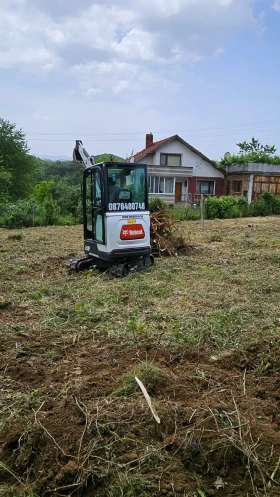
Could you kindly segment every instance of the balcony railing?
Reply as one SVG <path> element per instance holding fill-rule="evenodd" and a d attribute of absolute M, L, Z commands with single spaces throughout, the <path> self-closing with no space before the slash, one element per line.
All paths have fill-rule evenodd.
<path fill-rule="evenodd" d="M 149 175 L 158 176 L 175 177 L 179 177 L 183 178 L 192 177 L 193 175 L 193 168 L 191 167 L 179 166 L 165 166 L 158 164 L 156 165 L 147 165 Z"/>

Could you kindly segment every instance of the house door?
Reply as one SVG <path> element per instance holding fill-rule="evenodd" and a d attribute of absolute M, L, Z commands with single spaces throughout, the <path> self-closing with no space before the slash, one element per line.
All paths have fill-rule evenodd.
<path fill-rule="evenodd" d="M 175 202 L 181 202 L 182 200 L 182 183 L 175 183 Z"/>

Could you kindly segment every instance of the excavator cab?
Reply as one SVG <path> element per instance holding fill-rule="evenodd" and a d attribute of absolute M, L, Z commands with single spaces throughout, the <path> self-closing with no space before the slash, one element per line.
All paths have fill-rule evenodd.
<path fill-rule="evenodd" d="M 110 161 L 96 164 L 83 147 L 81 142 L 77 142 L 73 156 L 77 162 L 84 162 L 86 166 L 83 177 L 82 195 L 83 206 L 84 243 L 85 256 L 77 260 L 71 261 L 70 268 L 75 271 L 80 271 L 92 266 L 108 269 L 114 276 L 124 276 L 132 271 L 138 271 L 150 267 L 153 263 L 153 257 L 151 253 L 150 238 L 150 222 L 148 206 L 147 168 L 145 164 Z"/>

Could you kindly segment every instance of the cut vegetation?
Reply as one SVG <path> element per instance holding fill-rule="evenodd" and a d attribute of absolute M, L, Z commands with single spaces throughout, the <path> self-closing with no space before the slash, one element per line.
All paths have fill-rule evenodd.
<path fill-rule="evenodd" d="M 279 363 L 280 343 L 280 217 L 205 221 L 205 232 L 198 221 L 179 223 L 179 231 L 193 247 L 187 255 L 158 259 L 152 269 L 118 280 L 93 269 L 79 274 L 67 274 L 65 263 L 82 249 L 81 226 L 24 229 L 19 232 L 0 230 L 0 327 L 0 393 L 0 496 L 21 497 L 57 496 L 134 497 L 185 496 L 277 497 L 280 491 L 280 440 L 279 431 L 280 367 Z M 156 422 L 134 376 L 139 378 L 149 393 L 161 424 Z"/>

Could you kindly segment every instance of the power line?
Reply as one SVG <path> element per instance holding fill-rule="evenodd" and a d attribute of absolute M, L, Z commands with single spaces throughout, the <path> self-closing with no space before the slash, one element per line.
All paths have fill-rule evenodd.
<path fill-rule="evenodd" d="M 193 139 L 206 138 L 210 138 L 241 135 L 241 133 L 258 132 L 266 133 L 274 131 L 279 131 L 280 127 L 280 122 L 277 127 L 266 127 L 268 128 L 261 127 L 253 129 L 252 128 L 247 130 L 241 129 L 235 131 L 233 130 L 229 132 L 222 133 L 213 132 L 215 133 L 207 133 L 195 135 L 189 135 L 189 138 Z M 84 138 L 83 141 L 86 142 L 132 142 L 139 141 L 139 138 L 129 138 L 124 137 L 120 138 Z M 52 142 L 69 142 L 73 143 L 74 139 L 50 138 L 26 138 L 27 141 Z"/>
<path fill-rule="evenodd" d="M 37 138 L 28 138 L 25 140 L 30 141 L 37 141 L 56 142 L 69 142 L 73 143 L 73 139 L 60 139 L 42 138 L 43 139 Z M 87 139 L 82 141 L 89 142 L 106 142 L 119 141 L 117 142 L 124 141 L 136 141 L 133 139 L 125 139 L 127 138 L 120 139 L 116 139 L 112 138 L 114 139 Z"/>
<path fill-rule="evenodd" d="M 263 127 L 275 125 L 279 125 L 280 124 L 279 120 L 264 120 L 262 121 L 258 121 L 252 122 L 242 123 L 231 125 L 224 125 L 219 127 L 197 128 L 191 128 L 183 130 L 177 130 L 177 133 L 209 132 L 213 131 L 224 130 L 232 130 L 236 129 L 241 130 L 244 128 L 248 128 L 253 129 L 256 127 Z M 84 132 L 80 133 L 74 132 L 46 132 L 30 131 L 25 134 L 29 134 L 41 136 L 53 136 L 64 135 L 87 136 L 85 135 L 94 136 L 92 135 L 101 136 L 111 135 L 120 136 L 125 136 L 123 135 L 132 136 L 139 135 L 143 136 L 147 131 L 123 132 Z M 175 132 L 168 130 L 163 130 L 159 131 L 155 131 L 154 134 L 169 133 Z"/>
<path fill-rule="evenodd" d="M 198 138 L 211 137 L 228 136 L 239 135 L 242 133 L 251 133 L 260 132 L 264 133 L 273 131 L 277 131 L 279 130 L 280 122 L 275 128 L 274 124 L 267 127 L 260 127 L 245 129 L 233 130 L 228 132 L 224 132 L 218 133 L 217 132 L 211 133 L 207 133 L 196 135 L 191 135 L 191 138 Z"/>

